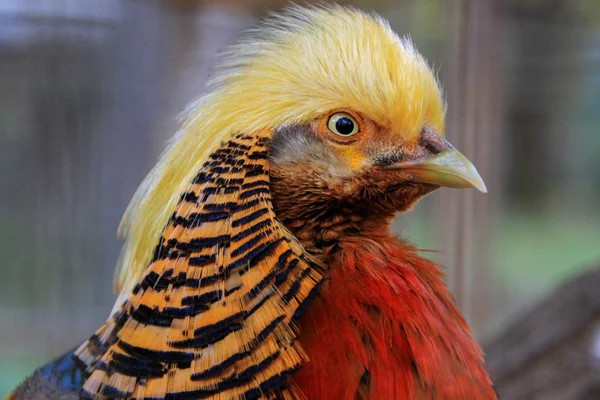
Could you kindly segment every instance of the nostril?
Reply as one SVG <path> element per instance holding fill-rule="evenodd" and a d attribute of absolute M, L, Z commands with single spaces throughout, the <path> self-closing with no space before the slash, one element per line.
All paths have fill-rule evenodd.
<path fill-rule="evenodd" d="M 446 143 L 444 139 L 429 128 L 425 128 L 422 133 L 421 138 L 421 144 L 426 150 L 434 155 L 436 155 L 446 150 Z"/>
<path fill-rule="evenodd" d="M 425 146 L 426 150 L 434 155 L 441 153 L 444 149 L 442 144 L 437 142 L 430 141 L 425 143 Z"/>

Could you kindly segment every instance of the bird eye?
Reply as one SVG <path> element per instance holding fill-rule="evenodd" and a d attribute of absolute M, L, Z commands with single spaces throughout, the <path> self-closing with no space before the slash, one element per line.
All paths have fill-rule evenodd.
<path fill-rule="evenodd" d="M 357 134 L 359 131 L 359 126 L 356 120 L 350 115 L 346 113 L 341 112 L 332 115 L 328 121 L 328 129 L 337 135 L 347 137 Z"/>

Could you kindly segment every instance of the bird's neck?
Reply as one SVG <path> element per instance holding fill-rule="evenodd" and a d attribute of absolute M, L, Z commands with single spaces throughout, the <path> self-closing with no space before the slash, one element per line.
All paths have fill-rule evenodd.
<path fill-rule="evenodd" d="M 480 348 L 472 338 L 466 323 L 454 304 L 451 295 L 442 281 L 442 274 L 434 263 L 419 256 L 413 247 L 385 233 L 372 230 L 369 236 L 342 237 L 323 256 L 328 269 L 325 283 L 319 295 L 300 320 L 300 341 L 311 359 L 294 380 L 308 398 L 331 399 L 397 399 L 401 398 L 422 399 L 491 399 L 496 398 L 484 367 Z"/>
<path fill-rule="evenodd" d="M 378 236 L 385 236 L 389 230 L 389 225 L 396 213 L 392 210 L 366 207 L 362 209 L 354 207 L 347 207 L 341 204 L 330 204 L 312 207 L 291 207 L 290 204 L 284 203 L 285 207 L 281 207 L 277 198 L 274 202 L 277 216 L 283 224 L 302 244 L 306 251 L 323 263 L 329 263 L 332 255 L 336 254 L 339 243 L 346 238 L 368 238 Z"/>

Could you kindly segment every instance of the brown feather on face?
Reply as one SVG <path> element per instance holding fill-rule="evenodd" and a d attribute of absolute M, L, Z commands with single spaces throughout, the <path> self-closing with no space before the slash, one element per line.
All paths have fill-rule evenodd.
<path fill-rule="evenodd" d="M 436 185 L 413 183 L 410 175 L 400 170 L 386 171 L 380 168 L 399 161 L 414 159 L 438 152 L 434 145 L 429 144 L 430 140 L 420 140 L 415 143 L 403 142 L 400 137 L 364 118 L 355 118 L 361 125 L 361 131 L 349 142 L 343 145 L 322 123 L 330 116 L 326 116 L 321 120 L 305 125 L 288 125 L 277 129 L 270 144 L 270 168 L 272 196 L 276 215 L 303 243 L 307 249 L 313 250 L 333 244 L 343 235 L 368 234 L 373 231 L 386 230 L 395 213 L 410 210 L 420 198 L 436 189 Z"/>

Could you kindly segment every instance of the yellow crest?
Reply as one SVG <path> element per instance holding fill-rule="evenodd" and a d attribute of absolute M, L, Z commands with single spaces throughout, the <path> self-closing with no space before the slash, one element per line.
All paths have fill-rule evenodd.
<path fill-rule="evenodd" d="M 210 80 L 208 93 L 187 110 L 185 123 L 159 161 L 137 191 L 123 218 L 119 231 L 126 241 L 119 264 L 118 290 L 124 289 L 127 295 L 150 261 L 152 251 L 182 192 L 209 155 L 211 150 L 230 135 L 240 132 L 252 133 L 290 123 L 304 123 L 337 108 L 349 108 L 361 113 L 382 124 L 389 124 L 407 137 L 417 136 L 421 126 L 427 125 L 441 135 L 444 131 L 444 116 L 439 85 L 427 64 L 408 39 L 400 39 L 382 18 L 350 8 L 335 5 L 319 7 L 292 7 L 285 14 L 271 17 L 249 33 L 247 37 L 229 51 L 215 69 L 217 73 Z"/>

